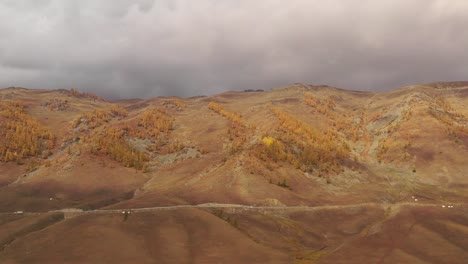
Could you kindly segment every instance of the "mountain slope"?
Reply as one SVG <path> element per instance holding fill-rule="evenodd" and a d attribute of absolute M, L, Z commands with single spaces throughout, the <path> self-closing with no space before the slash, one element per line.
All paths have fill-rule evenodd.
<path fill-rule="evenodd" d="M 282 204 L 312 204 L 380 201 L 400 201 L 416 194 L 432 199 L 445 199 L 466 198 L 465 190 L 468 185 L 467 169 L 465 159 L 468 143 L 466 87 L 438 89 L 428 85 L 417 85 L 379 93 L 354 92 L 327 87 L 319 87 L 297 84 L 265 92 L 229 92 L 214 96 L 184 99 L 176 98 L 159 98 L 114 102 L 107 102 L 93 96 L 64 90 L 50 91 L 19 89 L 1 89 L 2 104 L 22 103 L 26 115 L 51 134 L 52 141 L 34 154 L 28 153 L 18 162 L 12 161 L 0 163 L 3 201 L 2 210 L 60 208 L 65 206 L 98 207 L 127 199 L 122 205 L 140 206 L 212 202 L 253 204 L 274 200 Z M 3 115 L 4 123 L 9 118 Z"/>
<path fill-rule="evenodd" d="M 164 97 L 108 102 L 94 95 L 71 90 L 32 90 L 11 87 L 0 91 L 0 212 L 26 211 L 43 213 L 0 213 L 0 262 L 5 263 L 74 263 L 106 261 L 117 263 L 179 263 L 240 262 L 287 263 L 460 263 L 467 257 L 468 217 L 468 163 L 468 85 L 465 81 L 408 86 L 385 92 L 355 92 L 330 87 L 296 84 L 268 91 L 229 92 L 209 97 L 180 98 Z M 120 214 L 122 209 L 203 203 L 242 204 L 247 207 L 223 207 L 163 208 L 153 211 Z M 86 210 L 75 214 L 55 210 L 72 207 Z"/>

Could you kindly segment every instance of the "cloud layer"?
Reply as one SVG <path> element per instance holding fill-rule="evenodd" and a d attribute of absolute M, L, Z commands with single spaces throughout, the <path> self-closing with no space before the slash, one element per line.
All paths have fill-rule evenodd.
<path fill-rule="evenodd" d="M 92 0 L 5 0 L 0 2 L 0 87 L 17 86 L 36 88 L 76 88 L 112 98 L 145 97 L 163 95 L 189 96 L 215 93 L 227 90 L 266 89 L 296 82 L 331 85 L 349 89 L 366 90 L 383 90 L 414 83 L 448 80 L 466 80 L 468 69 L 468 35 L 465 30 L 468 23 L 468 1 L 462 0 L 331 0 L 327 1 L 305 0 L 196 0 L 127 0 L 96 1 Z"/>

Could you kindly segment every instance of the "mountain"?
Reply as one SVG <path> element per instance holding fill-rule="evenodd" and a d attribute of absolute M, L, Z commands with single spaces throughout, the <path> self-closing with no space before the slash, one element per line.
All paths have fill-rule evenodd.
<path fill-rule="evenodd" d="M 110 102 L 95 95 L 72 90 L 33 90 L 12 87 L 0 90 L 0 213 L 0 260 L 6 263 L 39 262 L 75 263 L 96 262 L 179 263 L 183 262 L 208 263 L 222 261 L 230 263 L 461 263 L 468 255 L 468 118 L 468 82 L 442 82 L 409 86 L 385 92 L 358 92 L 323 86 L 296 84 L 271 90 L 250 90 L 189 98 L 166 97 L 114 101 Z"/>

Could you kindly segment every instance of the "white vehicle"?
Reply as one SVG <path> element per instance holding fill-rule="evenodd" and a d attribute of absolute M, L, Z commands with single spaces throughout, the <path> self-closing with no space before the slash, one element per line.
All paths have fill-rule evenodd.
<path fill-rule="evenodd" d="M 18 211 L 13 212 L 16 214 L 23 214 L 24 212 L 20 210 Z"/>

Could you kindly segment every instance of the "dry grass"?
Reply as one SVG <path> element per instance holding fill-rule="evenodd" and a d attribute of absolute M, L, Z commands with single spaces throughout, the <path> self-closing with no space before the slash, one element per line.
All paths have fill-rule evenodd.
<path fill-rule="evenodd" d="M 27 165 L 0 162 L 0 211 L 19 210 L 47 210 L 68 207 L 95 208 L 123 208 L 216 202 L 223 203 L 258 204 L 267 203 L 290 205 L 346 204 L 369 202 L 405 202 L 415 195 L 425 202 L 438 203 L 466 201 L 468 140 L 467 132 L 468 100 L 464 88 L 437 88 L 417 85 L 382 93 L 351 92 L 332 88 L 297 84 L 265 92 L 230 92 L 214 96 L 185 99 L 159 98 L 111 103 L 64 90 L 52 91 L 9 89 L 0 90 L 2 100 L 16 100 L 27 106 L 25 113 L 44 129 L 53 133 L 57 141 L 50 149 L 53 154 L 37 160 L 34 172 Z M 195 263 L 222 261 L 228 262 L 311 263 L 368 263 L 413 263 L 424 262 L 453 263 L 466 258 L 466 214 L 428 209 L 403 210 L 391 219 L 384 218 L 384 210 L 369 207 L 354 211 L 334 210 L 326 212 L 267 215 L 263 213 L 245 214 L 226 212 L 218 215 L 194 210 L 179 212 L 132 216 L 124 224 L 120 216 L 80 217 L 64 221 L 15 241 L 0 254 L 2 262 L 91 262 L 96 259 L 111 262 L 183 262 L 190 259 Z M 96 144 L 148 156 L 148 169 L 146 173 L 125 166 L 129 158 L 113 157 L 123 151 L 90 151 Z M 81 120 L 76 128 L 72 120 Z M 62 235 L 72 230 L 68 237 Z"/>

